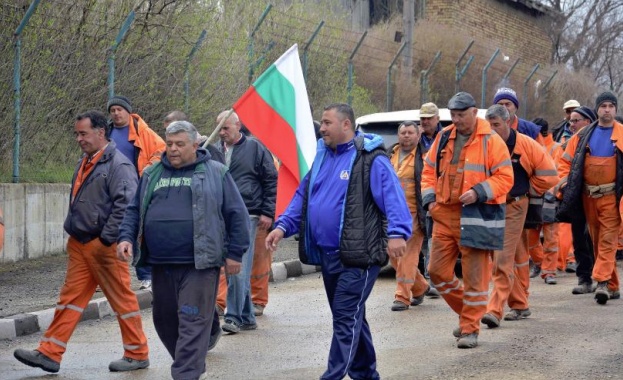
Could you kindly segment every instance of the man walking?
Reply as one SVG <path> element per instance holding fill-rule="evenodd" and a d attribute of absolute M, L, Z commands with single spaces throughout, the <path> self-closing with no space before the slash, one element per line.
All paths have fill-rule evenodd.
<path fill-rule="evenodd" d="M 333 334 L 328 361 L 328 367 L 320 379 L 341 379 L 348 375 L 351 379 L 380 379 L 376 366 L 376 357 L 369 326 L 365 316 L 365 303 L 373 287 L 381 267 L 387 263 L 388 257 L 400 257 L 404 255 L 407 240 L 411 234 L 412 220 L 399 182 L 387 157 L 380 137 L 372 134 L 363 135 L 355 132 L 355 118 L 352 108 L 348 104 L 335 103 L 324 108 L 320 130 L 322 137 L 311 170 L 304 178 L 284 214 L 279 217 L 275 228 L 266 239 L 266 247 L 274 251 L 282 238 L 299 232 L 299 255 L 303 263 L 321 265 L 325 289 L 333 317 Z"/>
<path fill-rule="evenodd" d="M 480 327 L 480 321 L 486 310 L 490 273 L 489 262 L 494 250 L 503 248 L 505 221 L 506 197 L 513 184 L 513 172 L 509 153 L 505 143 L 490 127 L 486 121 L 477 117 L 476 102 L 469 93 L 459 92 L 451 98 L 448 104 L 453 123 L 440 133 L 431 147 L 425 160 L 422 178 L 422 192 L 423 204 L 430 212 L 434 222 L 429 272 L 433 283 L 449 305 L 459 316 L 459 327 L 452 332 L 458 339 L 457 345 L 460 349 L 477 347 L 477 339 Z M 454 267 L 460 251 L 462 258 L 463 285 L 456 276 Z"/>
<path fill-rule="evenodd" d="M 558 214 L 560 219 L 569 219 L 578 212 L 583 210 L 594 249 L 595 261 L 591 277 L 598 282 L 595 292 L 595 299 L 598 304 L 605 305 L 609 299 L 620 299 L 618 275 L 615 258 L 621 221 L 619 206 L 623 188 L 623 125 L 614 120 L 618 103 L 616 96 L 610 92 L 604 92 L 597 97 L 596 106 L 598 122 L 590 125 L 571 137 L 559 164 L 560 186 L 562 193 L 562 201 Z M 582 208 L 578 211 L 578 204 L 582 204 Z"/>
<path fill-rule="evenodd" d="M 145 171 L 134 199 L 128 208 L 120 230 L 117 254 L 124 262 L 133 256 L 133 264 L 147 263 L 153 267 L 153 320 L 157 333 L 173 360 L 171 375 L 173 379 L 198 379 L 205 371 L 205 359 L 209 347 L 220 268 L 224 263 L 227 273 L 237 274 L 240 270 L 240 261 L 249 244 L 248 233 L 248 214 L 234 182 L 225 166 L 211 159 L 205 149 L 198 149 L 197 132 L 191 122 L 175 121 L 166 128 L 166 152 L 160 161 Z"/>
<path fill-rule="evenodd" d="M 133 109 L 130 100 L 123 96 L 114 96 L 108 102 L 107 108 L 110 115 L 111 121 L 109 125 L 110 133 L 110 139 L 116 143 L 117 147 L 133 164 L 139 178 L 147 166 L 159 161 L 165 148 L 165 144 L 161 137 L 150 128 L 140 115 L 132 113 Z M 136 273 L 137 277 L 140 282 L 140 289 L 147 290 L 151 290 L 151 268 L 147 266 L 143 267 L 136 267 Z"/>
<path fill-rule="evenodd" d="M 488 109 L 485 116 L 491 127 L 505 142 L 510 155 L 514 178 L 513 185 L 506 197 L 506 211 L 503 249 L 494 251 L 493 260 L 493 286 L 486 312 L 481 321 L 491 328 L 499 327 L 505 305 L 507 301 L 511 310 L 503 319 L 507 320 L 515 320 L 527 318 L 531 313 L 528 306 L 529 268 L 528 239 L 528 230 L 524 229 L 529 202 L 528 194 L 539 197 L 556 184 L 558 176 L 553 160 L 548 156 L 543 147 L 529 137 L 519 133 L 510 127 L 510 116 L 505 106 L 495 105 Z"/>
<path fill-rule="evenodd" d="M 109 141 L 106 135 L 107 122 L 105 115 L 97 111 L 90 111 L 77 116 L 74 129 L 75 137 L 84 154 L 76 168 L 71 185 L 70 204 L 64 227 L 69 236 L 67 245 L 68 263 L 66 278 L 60 294 L 53 320 L 36 350 L 31 351 L 20 349 L 15 350 L 14 355 L 21 363 L 55 373 L 59 371 L 62 357 L 66 350 L 69 340 L 98 285 L 100 286 L 116 315 L 120 327 L 124 350 L 123 358 L 110 363 L 109 370 L 115 372 L 141 369 L 149 367 L 147 340 L 143 332 L 141 317 L 136 296 L 131 290 L 128 264 L 116 259 L 116 243 L 120 224 L 127 206 L 137 187 L 137 176 L 134 168 L 127 158 L 117 150 L 113 141 Z"/>

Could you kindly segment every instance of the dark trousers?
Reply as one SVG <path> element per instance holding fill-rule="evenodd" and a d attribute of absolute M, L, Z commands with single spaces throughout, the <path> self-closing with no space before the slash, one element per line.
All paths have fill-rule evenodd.
<path fill-rule="evenodd" d="M 157 334 L 173 359 L 173 363 L 171 367 L 171 375 L 174 380 L 198 379 L 205 370 L 205 361 L 215 314 L 215 306 L 219 275 L 219 267 L 200 270 L 195 269 L 194 264 L 187 265 L 153 265 L 152 270 L 153 312 L 153 321 Z"/>
<path fill-rule="evenodd" d="M 152 279 L 152 270 L 151 266 L 145 266 L 143 267 L 136 267 L 135 269 L 137 278 L 139 281 L 150 280 Z"/>
<path fill-rule="evenodd" d="M 323 265 L 323 280 L 333 318 L 333 334 L 328 361 L 328 368 L 320 379 L 343 379 L 347 374 L 353 379 L 379 379 L 380 377 L 376 369 L 376 357 L 369 326 L 365 317 L 365 303 L 371 292 L 380 270 L 379 266 L 373 266 L 367 269 L 345 268 L 337 273 L 328 273 Z"/>
<path fill-rule="evenodd" d="M 587 229 L 586 219 L 583 213 L 578 213 L 571 224 L 573 244 L 577 267 L 576 270 L 576 274 L 579 284 L 585 283 L 592 284 L 592 273 L 595 259 L 594 255 L 592 242 Z"/>

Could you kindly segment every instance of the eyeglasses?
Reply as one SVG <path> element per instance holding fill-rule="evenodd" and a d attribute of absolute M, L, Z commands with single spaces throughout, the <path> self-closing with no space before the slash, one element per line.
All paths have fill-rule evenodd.
<path fill-rule="evenodd" d="M 581 121 L 586 120 L 585 118 L 580 118 L 582 119 L 570 119 L 569 122 L 572 123 L 577 123 Z"/>

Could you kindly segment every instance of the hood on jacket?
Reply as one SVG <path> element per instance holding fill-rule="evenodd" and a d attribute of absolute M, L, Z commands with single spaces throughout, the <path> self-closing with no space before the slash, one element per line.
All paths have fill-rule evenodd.
<path fill-rule="evenodd" d="M 168 170 L 186 170 L 193 166 L 193 169 L 196 165 L 202 162 L 207 162 L 211 158 L 210 154 L 206 149 L 202 148 L 198 148 L 196 152 L 197 156 L 194 162 L 190 163 L 179 168 L 173 167 L 168 159 L 165 151 L 162 155 L 161 161 L 164 167 Z"/>
<path fill-rule="evenodd" d="M 368 133 L 363 133 L 359 131 L 355 131 L 355 138 L 359 136 L 364 136 L 364 145 L 363 149 L 369 152 L 379 147 L 384 147 L 384 142 L 381 136 L 376 134 Z M 325 151 L 327 147 L 322 138 L 317 141 L 317 153 Z"/>

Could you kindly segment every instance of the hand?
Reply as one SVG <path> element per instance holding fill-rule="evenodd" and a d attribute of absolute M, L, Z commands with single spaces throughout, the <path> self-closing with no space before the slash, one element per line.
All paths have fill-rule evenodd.
<path fill-rule="evenodd" d="M 235 275 L 240 273 L 241 269 L 241 262 L 236 261 L 232 259 L 227 258 L 225 264 L 225 272 L 226 274 Z"/>
<path fill-rule="evenodd" d="M 471 189 L 464 193 L 459 197 L 459 201 L 463 203 L 465 205 L 469 205 L 474 203 L 478 200 L 478 196 L 475 190 Z"/>
<path fill-rule="evenodd" d="M 406 251 L 406 241 L 402 238 L 390 238 L 388 241 L 388 248 L 387 246 L 388 255 L 392 258 L 398 258 L 404 256 L 404 255 Z"/>
<path fill-rule="evenodd" d="M 273 222 L 272 218 L 270 218 L 264 215 L 261 215 L 258 222 L 257 227 L 260 230 L 267 230 L 271 227 Z"/>
<path fill-rule="evenodd" d="M 279 228 L 275 228 L 272 232 L 270 232 L 266 238 L 265 242 L 265 246 L 267 250 L 274 251 L 276 251 L 279 242 L 284 236 L 284 231 Z"/>
<path fill-rule="evenodd" d="M 124 261 L 128 261 L 132 258 L 133 252 L 133 247 L 132 243 L 125 241 L 121 241 L 117 246 L 117 253 L 118 259 Z"/>

